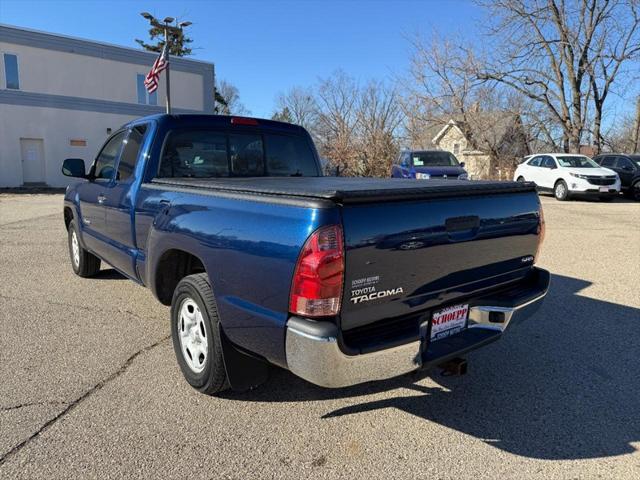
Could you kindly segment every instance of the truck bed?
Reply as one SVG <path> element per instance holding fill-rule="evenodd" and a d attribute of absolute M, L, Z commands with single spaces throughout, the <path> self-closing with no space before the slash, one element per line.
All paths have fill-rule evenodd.
<path fill-rule="evenodd" d="M 361 203 L 415 200 L 438 198 L 531 192 L 535 191 L 534 183 L 483 181 L 444 180 L 384 179 L 343 177 L 254 177 L 250 178 L 165 178 L 153 179 L 152 184 L 165 185 L 170 188 L 190 188 L 244 194 L 254 194 L 326 200 L 341 204 L 356 204 Z"/>

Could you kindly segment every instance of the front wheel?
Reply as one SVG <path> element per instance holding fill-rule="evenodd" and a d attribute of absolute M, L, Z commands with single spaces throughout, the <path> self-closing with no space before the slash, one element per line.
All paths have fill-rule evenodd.
<path fill-rule="evenodd" d="M 206 272 L 185 277 L 178 283 L 173 296 L 171 307 L 171 330 L 174 349 L 179 365 L 184 377 L 191 386 L 203 393 L 213 395 L 228 388 L 228 382 L 223 360 L 219 326 L 219 319 L 215 300 Z"/>
<path fill-rule="evenodd" d="M 634 183 L 631 188 L 632 194 L 633 199 L 636 201 L 640 201 L 640 180 Z"/>
<path fill-rule="evenodd" d="M 525 182 L 525 178 L 523 176 L 519 176 L 517 179 L 517 182 Z"/>
<path fill-rule="evenodd" d="M 569 195 L 569 191 L 566 183 L 562 180 L 560 180 L 555 184 L 554 191 L 554 195 L 556 199 L 560 201 L 564 201 L 568 199 Z"/>
<path fill-rule="evenodd" d="M 82 277 L 90 277 L 99 272 L 101 263 L 100 259 L 86 250 L 80 245 L 76 227 L 75 220 L 72 220 L 68 227 L 68 244 L 71 263 L 74 273 Z"/>

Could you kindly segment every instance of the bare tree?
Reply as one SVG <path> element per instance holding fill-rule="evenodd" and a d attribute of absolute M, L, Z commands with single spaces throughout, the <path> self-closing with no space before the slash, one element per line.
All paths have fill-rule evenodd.
<path fill-rule="evenodd" d="M 636 103 L 636 109 L 635 116 L 634 125 L 632 133 L 632 145 L 630 151 L 635 152 L 640 152 L 640 95 L 637 96 Z"/>
<path fill-rule="evenodd" d="M 410 81 L 404 83 L 407 91 L 403 104 L 410 122 L 409 135 L 419 139 L 420 124 L 431 139 L 441 129 L 452 122 L 461 132 L 467 143 L 467 149 L 482 152 L 489 157 L 489 174 L 495 177 L 499 171 L 504 171 L 515 163 L 516 158 L 526 153 L 527 138 L 523 131 L 521 112 L 522 98 L 505 91 L 500 84 L 485 82 L 477 77 L 479 61 L 469 49 L 434 36 L 429 43 L 418 37 L 413 40 L 414 50 L 410 66 Z"/>
<path fill-rule="evenodd" d="M 391 168 L 391 164 L 398 151 L 398 133 L 403 120 L 403 115 L 396 89 L 391 88 L 380 82 L 372 81 L 360 91 L 356 113 L 358 141 L 358 157 L 354 169 L 357 174 L 368 176 L 388 176 Z"/>
<path fill-rule="evenodd" d="M 606 20 L 599 32 L 595 33 L 596 37 L 592 51 L 593 60 L 588 63 L 589 76 L 594 109 L 593 130 L 593 139 L 598 153 L 601 148 L 603 140 L 601 130 L 605 103 L 613 85 L 626 65 L 640 58 L 640 17 L 637 0 L 630 0 L 626 2 L 614 2 Z"/>
<path fill-rule="evenodd" d="M 277 110 L 276 114 L 286 112 L 290 122 L 302 126 L 308 130 L 312 131 L 315 129 L 317 121 L 317 104 L 312 90 L 308 88 L 298 87 L 293 87 L 285 93 L 280 94 L 276 101 L 276 106 Z"/>
<path fill-rule="evenodd" d="M 602 144 L 608 148 L 611 152 L 632 153 L 640 153 L 640 145 L 638 145 L 638 120 L 632 115 L 626 115 L 613 122 L 609 129 L 603 132 L 602 139 Z M 640 108 L 640 98 L 637 106 Z"/>
<path fill-rule="evenodd" d="M 353 168 L 357 160 L 356 113 L 358 96 L 357 94 L 358 88 L 353 79 L 349 77 L 342 71 L 338 71 L 331 77 L 320 81 L 317 92 L 316 100 L 317 104 L 317 133 L 321 155 L 329 159 L 331 164 L 347 174 L 357 174 L 357 170 Z"/>
<path fill-rule="evenodd" d="M 219 103 L 218 113 L 226 115 L 247 115 L 251 113 L 240 100 L 239 89 L 227 81 L 223 80 L 220 83 L 218 91 L 220 96 L 225 100 Z"/>
<path fill-rule="evenodd" d="M 478 78 L 503 84 L 542 106 L 563 131 L 562 145 L 566 151 L 578 151 L 585 131 L 588 115 L 590 98 L 598 98 L 598 103 L 605 104 L 604 85 L 608 83 L 607 92 L 619 72 L 613 72 L 612 67 L 606 59 L 604 64 L 609 70 L 609 81 L 602 82 L 602 52 L 607 49 L 619 53 L 621 44 L 626 44 L 626 36 L 633 38 L 637 35 L 637 19 L 622 29 L 615 25 L 619 18 L 634 14 L 637 0 L 497 0 L 483 3 L 497 22 L 489 32 L 494 42 L 489 46 L 493 53 L 489 61 L 478 69 Z M 598 86 L 599 92 L 591 95 L 594 83 Z"/>

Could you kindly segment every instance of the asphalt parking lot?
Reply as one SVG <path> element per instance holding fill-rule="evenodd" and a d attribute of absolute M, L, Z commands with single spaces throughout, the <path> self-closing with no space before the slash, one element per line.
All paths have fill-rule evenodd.
<path fill-rule="evenodd" d="M 214 398 L 198 394 L 181 379 L 169 338 L 168 309 L 157 302 L 148 291 L 107 268 L 91 280 L 75 277 L 69 264 L 60 195 L 0 194 L 0 478 L 339 478 L 640 478 L 640 204 L 620 200 L 610 203 L 575 201 L 561 203 L 543 196 L 548 234 L 540 265 L 553 273 L 551 290 L 541 311 L 502 340 L 468 356 L 470 372 L 464 377 L 408 376 L 381 383 L 340 390 L 324 390 L 275 368 L 268 383 L 251 392 Z"/>

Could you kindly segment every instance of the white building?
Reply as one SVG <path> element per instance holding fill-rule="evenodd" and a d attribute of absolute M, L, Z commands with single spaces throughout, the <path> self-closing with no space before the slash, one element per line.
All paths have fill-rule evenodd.
<path fill-rule="evenodd" d="M 143 80 L 157 56 L 155 53 L 4 25 L 0 25 L 0 187 L 15 187 L 26 185 L 66 186 L 70 180 L 60 172 L 62 161 L 66 158 L 82 158 L 89 165 L 109 134 L 123 124 L 135 118 L 149 114 L 162 113 L 165 109 L 164 73 L 157 91 L 150 96 L 145 90 Z M 171 95 L 172 111 L 176 113 L 213 112 L 214 65 L 210 63 L 171 57 Z"/>

